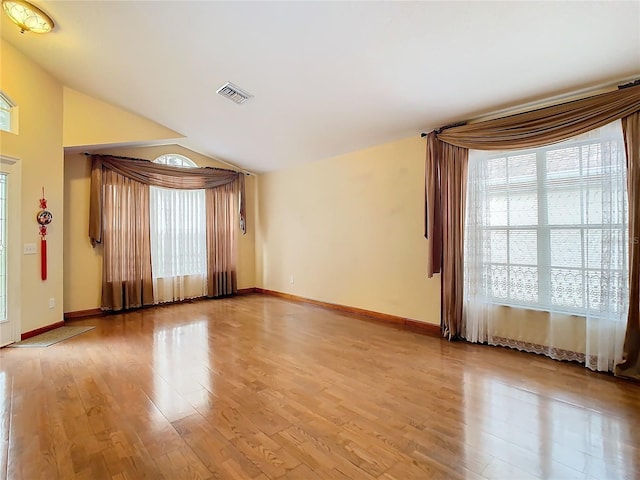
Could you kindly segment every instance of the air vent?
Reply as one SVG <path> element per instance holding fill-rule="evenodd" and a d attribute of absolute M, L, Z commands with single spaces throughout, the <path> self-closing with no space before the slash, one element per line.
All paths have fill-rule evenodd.
<path fill-rule="evenodd" d="M 229 99 L 238 104 L 242 104 L 254 96 L 252 95 L 229 82 L 218 89 L 217 93 Z"/>

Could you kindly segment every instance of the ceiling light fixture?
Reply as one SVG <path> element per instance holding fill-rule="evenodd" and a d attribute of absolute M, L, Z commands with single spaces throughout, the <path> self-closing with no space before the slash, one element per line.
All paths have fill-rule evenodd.
<path fill-rule="evenodd" d="M 35 33 L 47 33 L 54 29 L 54 22 L 48 15 L 39 8 L 25 0 L 2 0 L 2 4 L 4 11 L 11 20 L 21 29 L 21 33 L 27 31 Z"/>

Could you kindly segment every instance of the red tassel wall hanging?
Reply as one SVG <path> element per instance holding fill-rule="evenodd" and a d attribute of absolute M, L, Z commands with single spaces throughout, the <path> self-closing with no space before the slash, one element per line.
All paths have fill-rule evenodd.
<path fill-rule="evenodd" d="M 47 242 L 46 244 L 47 226 L 52 222 L 52 214 L 47 209 L 47 202 L 44 193 L 44 186 L 42 189 L 42 197 L 40 200 L 40 210 L 37 215 L 37 221 L 40 226 L 39 231 L 41 238 L 41 278 L 43 281 L 47 279 Z"/>

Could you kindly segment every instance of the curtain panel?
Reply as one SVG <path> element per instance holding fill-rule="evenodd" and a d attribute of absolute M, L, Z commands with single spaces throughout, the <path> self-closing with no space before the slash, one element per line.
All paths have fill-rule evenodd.
<path fill-rule="evenodd" d="M 102 292 L 102 309 L 116 311 L 128 308 L 136 308 L 153 304 L 152 279 L 149 223 L 149 186 L 132 180 L 112 171 L 106 171 L 103 177 L 104 185 L 104 240 Z"/>
<path fill-rule="evenodd" d="M 236 182 L 238 186 L 239 204 L 239 221 L 242 232 L 246 234 L 244 173 L 229 170 L 209 167 L 191 168 L 187 169 L 161 164 L 156 164 L 147 160 L 100 155 L 92 155 L 90 203 L 89 235 L 93 243 L 101 243 L 103 230 L 102 225 L 103 220 L 102 209 L 103 204 L 102 179 L 105 171 L 111 171 L 137 182 L 147 185 L 165 188 L 184 189 L 210 189 Z"/>
<path fill-rule="evenodd" d="M 431 240 L 428 245 L 430 262 L 428 274 L 430 278 L 435 273 L 441 273 L 441 328 L 443 336 L 451 340 L 459 337 L 461 323 L 464 267 L 463 263 L 464 229 L 468 150 L 438 141 L 433 131 L 428 137 L 428 158 L 430 153 L 434 161 L 427 163 L 428 172 L 427 181 L 429 185 L 427 189 L 429 213 L 433 217 L 427 221 Z"/>
<path fill-rule="evenodd" d="M 456 272 L 447 270 L 462 268 L 455 263 L 463 260 L 462 244 L 456 237 L 460 222 L 464 222 L 464 211 L 452 211 L 443 198 L 447 191 L 442 185 L 449 180 L 442 178 L 440 165 L 445 161 L 444 153 L 448 151 L 443 145 L 454 145 L 462 149 L 493 150 L 508 150 L 539 147 L 559 142 L 602 126 L 622 118 L 628 150 L 635 150 L 628 154 L 629 167 L 629 206 L 640 204 L 640 189 L 634 188 L 631 169 L 640 169 L 638 151 L 640 140 L 640 130 L 628 127 L 632 122 L 623 120 L 640 112 L 640 84 L 570 102 L 496 119 L 462 125 L 431 132 L 428 136 L 425 171 L 426 201 L 426 234 L 430 241 L 428 265 L 428 276 L 441 272 L 442 290 L 450 287 L 444 283 L 444 277 L 454 278 Z M 625 352 L 625 368 L 629 368 L 626 359 L 638 358 L 639 339 L 637 309 L 633 306 L 630 310 L 626 345 L 631 348 Z M 454 321 L 458 326 L 462 319 L 441 315 L 441 331 L 446 332 L 456 328 L 448 323 Z M 460 176 L 454 180 L 462 186 L 465 179 L 466 169 L 453 169 Z M 638 238 L 637 221 L 632 227 L 630 217 L 630 230 L 631 243 Z M 630 285 L 637 292 L 630 292 L 631 301 L 638 301 L 637 282 Z M 455 292 L 448 292 L 449 297 L 462 303 L 464 299 Z M 443 245 L 446 237 L 456 240 L 452 246 Z M 454 311 L 462 311 L 462 307 L 455 305 Z M 631 270 L 639 268 L 631 261 Z M 638 256 L 632 257 L 638 264 Z M 438 224 L 438 213 L 442 218 Z M 464 201 L 459 204 L 464 208 Z M 636 237 L 631 231 L 633 227 Z"/>
<path fill-rule="evenodd" d="M 636 112 L 622 119 L 622 123 L 627 159 L 627 187 L 629 198 L 629 234 L 630 240 L 629 245 L 629 302 L 628 321 L 623 352 L 623 361 L 617 368 L 615 373 L 620 376 L 630 377 L 640 380 L 640 112 Z"/>
<path fill-rule="evenodd" d="M 207 296 L 216 297 L 234 294 L 237 290 L 236 239 L 235 219 L 237 215 L 238 205 L 236 201 L 238 187 L 237 183 L 231 183 L 215 189 L 208 189 L 205 193 L 207 241 L 207 262 L 209 266 L 207 274 Z"/>

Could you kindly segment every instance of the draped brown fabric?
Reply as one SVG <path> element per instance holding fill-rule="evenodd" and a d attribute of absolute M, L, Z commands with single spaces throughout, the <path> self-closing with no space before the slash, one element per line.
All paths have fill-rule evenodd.
<path fill-rule="evenodd" d="M 241 230 L 246 234 L 244 178 L 244 174 L 229 170 L 209 167 L 193 168 L 188 169 L 155 163 L 146 160 L 130 158 L 122 158 L 105 155 L 93 155 L 91 181 L 89 235 L 94 244 L 102 242 L 102 224 L 103 220 L 102 209 L 102 177 L 105 171 L 112 171 L 132 180 L 151 186 L 180 189 L 209 189 L 232 183 L 238 183 L 238 193 L 240 197 L 239 219 Z"/>
<path fill-rule="evenodd" d="M 440 187 L 440 162 L 437 160 L 442 158 L 434 151 L 441 143 L 436 138 L 435 132 L 431 132 L 427 138 L 427 156 L 425 169 L 426 173 L 425 177 L 426 225 L 425 237 L 430 240 L 428 244 L 427 273 L 430 279 L 435 273 L 440 273 L 442 264 L 442 221 L 440 200 L 441 196 Z"/>
<path fill-rule="evenodd" d="M 92 160 L 90 204 L 89 235 L 93 244 L 104 243 L 102 305 L 105 310 L 116 310 L 139 307 L 153 304 L 150 238 L 149 197 L 149 186 L 180 189 L 205 189 L 207 216 L 208 280 L 208 296 L 220 296 L 237 292 L 236 267 L 236 227 L 238 223 L 242 232 L 246 233 L 244 182 L 244 174 L 230 170 L 211 168 L 182 168 L 153 163 L 145 160 L 98 155 L 93 155 Z"/>
<path fill-rule="evenodd" d="M 140 307 L 153 304 L 149 222 L 149 186 L 127 178 L 113 171 L 103 172 L 104 190 L 103 204 L 105 224 L 104 233 L 104 257 L 102 289 L 102 308 L 111 311 Z"/>
<path fill-rule="evenodd" d="M 237 195 L 241 180 L 215 188 L 206 190 L 207 240 L 208 275 L 207 279 L 208 297 L 217 297 L 237 293 L 236 242 L 236 234 L 235 221 L 238 209 Z"/>
<path fill-rule="evenodd" d="M 464 208 L 464 201 L 457 202 L 458 191 L 450 190 L 459 184 L 463 190 L 459 194 L 466 198 L 466 187 L 460 178 L 454 181 L 455 175 L 466 174 L 466 161 L 469 149 L 488 150 L 507 150 L 538 147 L 559 142 L 602 126 L 621 118 L 628 117 L 626 125 L 627 151 L 635 150 L 628 157 L 635 168 L 639 168 L 638 151 L 640 140 L 640 133 L 637 128 L 630 125 L 637 120 L 631 120 L 640 110 L 640 85 L 553 106 L 501 118 L 463 125 L 432 132 L 428 136 L 425 172 L 426 200 L 426 235 L 429 239 L 427 272 L 429 276 L 442 271 L 441 281 L 443 302 L 441 320 L 442 333 L 449 338 L 455 338 L 462 318 L 463 293 L 462 289 L 462 275 L 445 273 L 449 265 L 459 262 L 462 270 L 463 253 L 458 242 L 457 231 L 463 232 L 463 227 L 457 225 L 460 220 L 464 223 L 464 210 L 454 212 L 453 208 Z M 629 170 L 629 204 L 636 213 L 640 200 L 640 188 L 635 184 L 631 187 L 632 166 Z M 627 333 L 627 359 L 638 358 L 638 333 Z M 459 159 L 460 165 L 454 165 L 450 173 L 444 174 L 443 165 L 451 159 Z M 630 232 L 633 244 L 639 238 L 637 217 L 629 220 L 635 224 L 635 234 Z M 637 304 L 639 284 L 631 284 L 631 297 Z M 635 263 L 640 263 L 640 255 L 636 245 Z M 638 328 L 636 315 L 636 323 L 629 321 L 629 329 Z M 459 151 L 448 150 L 445 145 L 460 147 Z M 443 186 L 449 181 L 453 182 L 447 191 Z M 630 321 L 636 310 L 630 309 Z"/>
<path fill-rule="evenodd" d="M 629 258 L 629 303 L 628 321 L 625 339 L 623 361 L 616 369 L 616 375 L 640 379 L 640 112 L 637 112 L 622 119 L 622 123 L 625 141 L 625 146 L 627 157 L 627 175 L 629 202 L 629 233 L 630 237 Z"/>
<path fill-rule="evenodd" d="M 538 147 L 559 142 L 600 127 L 640 110 L 640 85 L 553 106 L 501 118 L 463 125 L 447 129 L 436 135 L 440 141 L 470 149 L 483 150 L 509 150 Z"/>
<path fill-rule="evenodd" d="M 432 199 L 431 211 L 434 219 L 428 223 L 431 233 L 429 271 L 429 278 L 435 273 L 441 273 L 441 327 L 443 335 L 449 339 L 458 338 L 461 326 L 463 299 L 463 279 L 464 269 L 463 259 L 467 169 L 469 150 L 437 141 L 434 131 L 428 137 L 428 172 L 430 173 L 428 198 Z M 437 237 L 441 238 L 441 244 L 432 240 Z"/>

